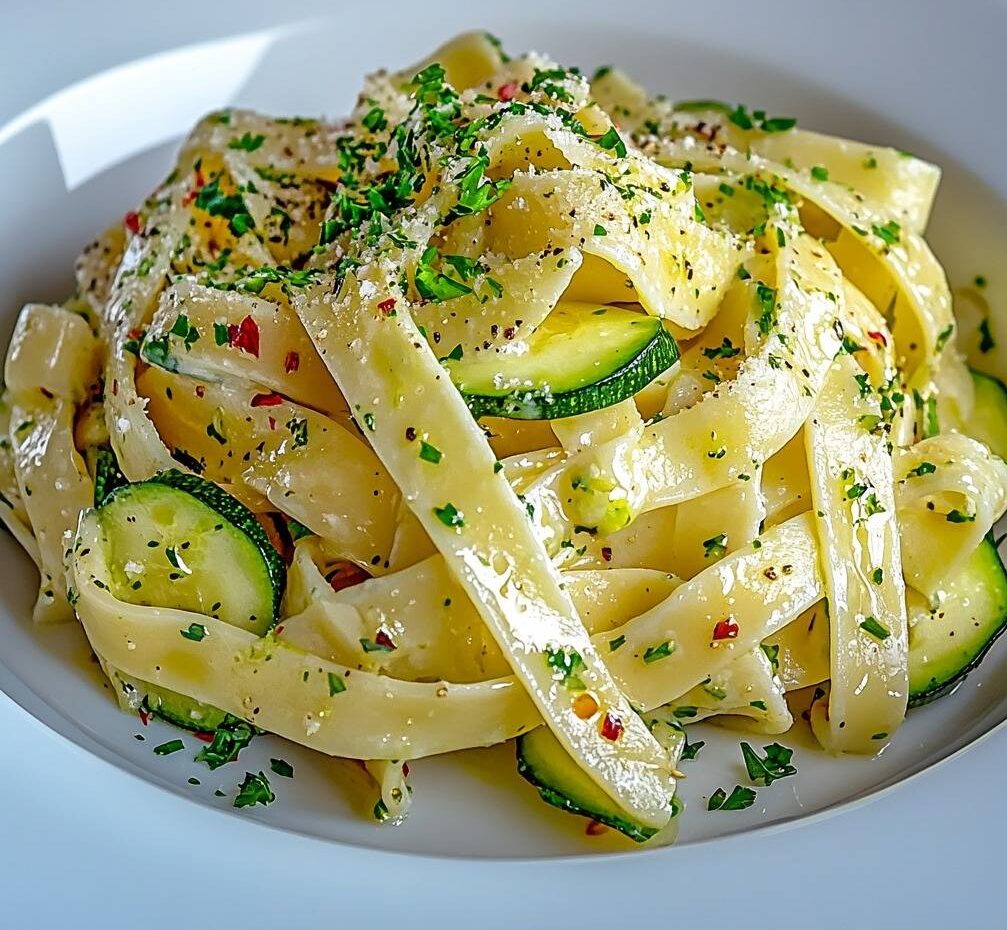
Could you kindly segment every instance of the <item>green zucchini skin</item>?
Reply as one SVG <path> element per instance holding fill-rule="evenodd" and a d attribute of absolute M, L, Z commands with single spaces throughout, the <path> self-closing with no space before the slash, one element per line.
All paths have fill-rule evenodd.
<path fill-rule="evenodd" d="M 101 446 L 94 450 L 94 506 L 99 507 L 114 490 L 128 483 L 120 468 L 114 452 L 110 446 Z"/>
<path fill-rule="evenodd" d="M 532 336 L 527 355 L 498 355 L 493 362 L 460 360 L 446 363 L 474 418 L 489 416 L 528 420 L 561 419 L 612 406 L 635 395 L 679 360 L 678 344 L 659 319 L 612 307 L 601 307 L 594 311 L 558 309 Z"/>
<path fill-rule="evenodd" d="M 981 662 L 1007 627 L 1007 574 L 994 542 L 988 537 L 976 550 L 960 573 L 946 585 L 946 595 L 938 613 L 922 611 L 910 627 L 909 648 L 909 707 L 917 707 L 930 703 L 954 691 Z"/>
<path fill-rule="evenodd" d="M 152 715 L 176 726 L 194 732 L 212 732 L 231 716 L 220 709 L 154 684 L 127 676 L 117 670 L 115 674 L 122 685 L 139 695 L 143 695 L 143 707 Z"/>
<path fill-rule="evenodd" d="M 235 603 L 254 604 L 254 611 L 228 611 L 229 598 L 225 594 L 220 597 L 219 618 L 261 635 L 276 623 L 287 577 L 283 560 L 252 512 L 218 486 L 199 477 L 172 469 L 161 473 L 145 481 L 122 485 L 108 494 L 98 510 L 103 532 L 113 554 L 119 549 L 130 554 L 128 561 L 142 565 L 141 581 L 134 590 L 123 574 L 117 595 L 130 602 L 185 609 L 219 615 L 197 603 L 204 589 L 235 592 Z M 166 556 L 185 562 L 185 568 L 172 583 L 164 581 Z M 210 564 L 200 557 L 200 542 L 212 549 Z M 177 553 L 167 540 L 185 539 Z M 125 571 L 124 566 L 113 564 L 113 577 Z M 232 580 L 224 580 L 232 572 Z"/>
<path fill-rule="evenodd" d="M 992 376 L 972 369 L 971 373 L 975 392 L 975 405 L 972 417 L 966 427 L 969 434 L 985 443 L 993 453 L 1003 458 L 1007 458 L 1007 388 L 1002 381 Z"/>
<path fill-rule="evenodd" d="M 566 812 L 589 818 L 617 830 L 636 842 L 645 842 L 657 833 L 656 829 L 639 824 L 628 818 L 589 777 L 574 762 L 546 727 L 539 727 L 520 736 L 517 741 L 517 772 L 535 787 L 543 801 Z"/>

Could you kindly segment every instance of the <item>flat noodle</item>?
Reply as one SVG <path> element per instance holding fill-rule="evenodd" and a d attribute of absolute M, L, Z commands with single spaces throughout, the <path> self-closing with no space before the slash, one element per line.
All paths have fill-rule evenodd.
<path fill-rule="evenodd" d="M 859 368 L 847 355 L 838 361 L 806 427 L 805 438 L 827 595 L 831 648 L 829 705 L 819 700 L 812 709 L 812 725 L 823 746 L 832 751 L 874 754 L 887 743 L 904 718 L 908 697 L 908 633 L 900 538 L 893 482 L 891 447 L 879 426 L 881 409 L 856 379 Z"/>

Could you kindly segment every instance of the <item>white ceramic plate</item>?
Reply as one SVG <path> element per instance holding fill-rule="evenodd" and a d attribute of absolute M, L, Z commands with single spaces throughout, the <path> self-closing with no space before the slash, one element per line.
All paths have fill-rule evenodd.
<path fill-rule="evenodd" d="M 997 165 L 1007 137 L 994 89 L 1005 86 L 995 37 L 1007 38 L 1003 8 L 974 3 L 976 48 L 966 48 L 956 37 L 956 20 L 941 24 L 941 6 L 906 1 L 875 9 L 869 31 L 855 28 L 855 3 L 845 3 L 829 23 L 831 56 L 821 56 L 823 23 L 802 4 L 778 4 L 769 24 L 765 10 L 666 10 L 662 4 L 579 4 L 577 19 L 541 12 L 518 22 L 495 7 L 430 19 L 403 2 L 384 5 L 397 30 L 379 29 L 358 10 L 333 19 L 246 33 L 187 47 L 179 30 L 164 32 L 162 51 L 72 84 L 0 127 L 0 289 L 4 325 L 8 330 L 22 301 L 59 299 L 70 289 L 73 255 L 92 235 L 134 205 L 168 168 L 179 137 L 204 111 L 231 103 L 282 113 L 339 114 L 348 109 L 364 71 L 416 59 L 452 32 L 479 24 L 494 29 L 511 49 L 537 48 L 586 69 L 613 62 L 630 70 L 652 89 L 677 97 L 716 96 L 798 116 L 803 125 L 907 148 L 939 162 L 946 172 L 930 235 L 955 284 L 981 273 L 990 278 L 992 298 L 1005 294 L 1001 259 L 1007 237 L 1007 187 Z M 29 561 L 7 537 L 0 539 L 0 688 L 45 724 L 108 761 L 194 801 L 227 810 L 243 771 L 268 766 L 269 756 L 282 756 L 296 767 L 294 781 L 273 777 L 277 803 L 243 814 L 280 828 L 360 846 L 463 857 L 541 857 L 631 849 L 631 845 L 612 835 L 588 839 L 583 822 L 547 808 L 514 772 L 512 747 L 502 747 L 414 764 L 415 810 L 405 826 L 383 829 L 370 821 L 365 778 L 355 766 L 321 757 L 271 737 L 256 740 L 236 764 L 211 773 L 191 760 L 199 743 L 183 735 L 189 752 L 154 757 L 151 747 L 180 733 L 154 721 L 147 727 L 118 711 L 76 627 L 34 630 L 28 618 L 36 581 Z M 1007 719 L 1007 647 L 1000 645 L 956 694 L 911 715 L 892 747 L 878 760 L 826 758 L 800 728 L 782 740 L 795 748 L 800 775 L 759 793 L 758 805 L 743 813 L 706 814 L 704 801 L 714 787 L 743 781 L 738 735 L 708 725 L 689 732 L 707 746 L 688 768 L 680 845 L 802 818 L 880 792 L 972 743 Z M 922 68 L 925 50 L 940 36 L 945 58 L 969 65 L 936 73 Z M 259 4 L 251 3 L 252 20 L 263 21 Z"/>

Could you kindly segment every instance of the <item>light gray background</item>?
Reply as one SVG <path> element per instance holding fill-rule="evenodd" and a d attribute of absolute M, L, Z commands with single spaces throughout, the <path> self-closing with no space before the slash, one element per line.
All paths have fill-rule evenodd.
<path fill-rule="evenodd" d="M 976 927 L 1004 926 L 998 887 L 1005 853 L 1007 736 L 1003 733 L 879 800 L 806 827 L 728 840 L 663 855 L 564 863 L 441 862 L 345 850 L 218 815 L 145 784 L 62 740 L 0 694 L 0 926 L 89 928 L 124 922 L 152 928 L 214 923 L 223 926 L 329 925 L 443 927 L 606 926 L 613 922 L 643 926 L 705 925 L 909 927 L 951 920 Z M 917 136 L 932 137 L 935 122 L 950 132 L 966 67 L 970 86 L 986 106 L 987 123 L 956 127 L 979 150 L 969 163 L 989 183 L 999 184 L 1007 136 L 1007 108 L 1002 101 L 1007 12 L 1000 2 L 814 2 L 714 3 L 622 3 L 616 6 L 628 19 L 649 16 L 673 23 L 676 32 L 762 59 L 786 57 L 795 72 L 816 73 L 821 84 L 842 84 L 851 99 L 882 95 Z M 494 27 L 504 15 L 562 11 L 560 4 L 507 2 L 346 4 L 313 2 L 215 4 L 178 0 L 166 4 L 17 2 L 0 2 L 0 124 L 51 92 L 93 72 L 164 48 L 314 15 L 376 16 L 372 40 L 380 46 L 382 30 L 419 30 L 438 38 L 481 19 Z M 586 20 L 611 16 L 610 5 L 571 2 Z M 914 67 L 889 67 L 892 47 Z M 845 53 L 847 39 L 858 48 L 856 68 Z"/>

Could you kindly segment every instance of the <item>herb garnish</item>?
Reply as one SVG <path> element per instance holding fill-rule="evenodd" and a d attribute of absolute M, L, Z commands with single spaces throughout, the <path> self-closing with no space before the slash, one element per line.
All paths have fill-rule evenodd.
<path fill-rule="evenodd" d="M 184 744 L 181 739 L 174 739 L 157 746 L 153 749 L 154 754 L 159 755 L 169 755 L 184 749 Z"/>
<path fill-rule="evenodd" d="M 755 784 L 761 784 L 767 787 L 777 780 L 797 774 L 797 769 L 790 763 L 794 751 L 777 743 L 762 747 L 766 757 L 760 756 L 747 741 L 740 744 L 744 762 L 750 779 Z"/>
<path fill-rule="evenodd" d="M 246 747 L 255 735 L 255 728 L 245 721 L 228 714 L 214 732 L 212 741 L 196 755 L 195 761 L 206 763 L 209 768 L 213 770 L 227 763 L 237 760 L 240 751 Z"/>
<path fill-rule="evenodd" d="M 756 792 L 751 788 L 736 785 L 729 795 L 721 788 L 717 788 L 709 798 L 708 811 L 714 811 L 718 810 L 731 811 L 743 810 L 752 806 L 756 798 Z"/>
<path fill-rule="evenodd" d="M 257 774 L 245 772 L 245 777 L 239 787 L 239 791 L 233 803 L 234 808 L 241 808 L 258 804 L 267 805 L 276 799 L 265 773 L 261 771 Z"/>

